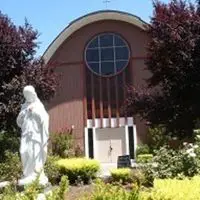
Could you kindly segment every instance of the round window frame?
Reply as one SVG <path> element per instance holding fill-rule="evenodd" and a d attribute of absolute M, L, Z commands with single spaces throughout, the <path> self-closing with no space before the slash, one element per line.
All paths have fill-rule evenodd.
<path fill-rule="evenodd" d="M 116 76 L 117 75 L 124 71 L 128 66 L 130 61 L 131 53 L 131 49 L 129 44 L 125 38 L 120 34 L 115 32 L 101 32 L 103 33 L 99 33 L 90 38 L 90 39 L 87 43 L 84 50 L 84 61 L 88 69 L 94 74 L 98 76 L 107 78 Z M 89 65 L 86 58 L 86 54 L 88 47 L 92 41 L 96 39 L 98 37 L 102 35 L 107 35 L 105 34 L 110 34 L 118 36 L 126 45 L 128 50 L 128 57 L 127 62 L 122 69 L 115 73 L 109 75 L 105 75 L 98 73 L 93 70 L 92 69 Z"/>

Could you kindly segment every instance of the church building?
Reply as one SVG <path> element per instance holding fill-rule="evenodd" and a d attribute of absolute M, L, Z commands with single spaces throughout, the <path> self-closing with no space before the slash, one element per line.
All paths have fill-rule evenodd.
<path fill-rule="evenodd" d="M 135 151 L 138 144 L 147 142 L 147 126 L 138 118 L 124 115 L 121 108 L 127 96 L 126 91 L 126 85 L 131 85 L 139 87 L 145 84 L 145 79 L 149 77 L 149 73 L 145 68 L 145 60 L 147 56 L 146 48 L 148 41 L 148 36 L 146 30 L 147 24 L 138 17 L 124 12 L 107 10 L 91 13 L 81 17 L 72 22 L 62 31 L 48 47 L 43 56 L 46 63 L 52 66 L 60 76 L 60 81 L 56 95 L 48 105 L 48 110 L 50 117 L 50 132 L 58 132 L 61 128 L 70 127 L 74 128 L 73 132 L 76 143 L 85 153 L 86 157 L 94 158 L 103 163 L 116 163 L 118 156 L 125 155 L 129 155 L 133 160 L 135 157 Z"/>

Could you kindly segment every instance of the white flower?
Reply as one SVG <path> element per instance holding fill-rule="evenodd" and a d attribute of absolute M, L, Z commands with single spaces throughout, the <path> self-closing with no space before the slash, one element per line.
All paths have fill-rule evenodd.
<path fill-rule="evenodd" d="M 158 165 L 158 163 L 153 163 L 152 165 L 153 167 L 157 167 Z"/>
<path fill-rule="evenodd" d="M 183 145 L 185 146 L 189 143 L 186 142 L 184 142 Z"/>
<path fill-rule="evenodd" d="M 198 145 L 194 145 L 193 148 L 195 148 L 195 149 L 199 147 Z"/>
<path fill-rule="evenodd" d="M 193 143 L 189 143 L 188 145 L 189 147 L 193 147 Z"/>
<path fill-rule="evenodd" d="M 194 153 L 194 149 L 192 148 L 188 149 L 186 151 L 188 154 L 193 153 Z"/>
<path fill-rule="evenodd" d="M 200 139 L 200 135 L 196 135 L 197 138 Z"/>
<path fill-rule="evenodd" d="M 190 153 L 189 156 L 192 157 L 196 157 L 196 154 L 194 153 Z"/>

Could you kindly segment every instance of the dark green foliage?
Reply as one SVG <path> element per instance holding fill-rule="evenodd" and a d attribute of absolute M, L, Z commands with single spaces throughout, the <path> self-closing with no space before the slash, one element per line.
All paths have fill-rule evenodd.
<path fill-rule="evenodd" d="M 56 161 L 60 160 L 59 159 L 59 157 L 52 156 L 48 156 L 47 161 L 46 160 L 44 171 L 45 169 L 45 174 L 46 174 L 51 184 L 55 185 L 58 184 L 61 178 L 61 173 L 60 175 L 59 169 L 56 164 Z"/>
<path fill-rule="evenodd" d="M 150 153 L 150 149 L 148 145 L 146 144 L 141 144 L 137 145 L 136 153 L 137 155 L 144 154 L 149 154 Z"/>
<path fill-rule="evenodd" d="M 58 156 L 64 158 L 74 157 L 75 156 L 74 141 L 72 131 L 72 129 L 63 129 L 56 133 L 52 133 L 50 136 L 50 153 L 55 156 Z"/>
<path fill-rule="evenodd" d="M 13 181 L 19 179 L 22 173 L 22 168 L 20 158 L 18 154 L 19 153 L 13 153 L 9 151 L 6 151 L 5 154 L 5 158 L 4 162 L 1 162 L 0 165 L 0 182 L 3 181 Z"/>
<path fill-rule="evenodd" d="M 169 142 L 172 138 L 171 133 L 167 133 L 166 130 L 166 128 L 162 126 L 155 126 L 153 127 L 148 129 L 148 134 L 150 138 L 150 145 L 149 145 L 151 149 L 151 151 L 155 150 L 159 150 L 162 146 L 170 144 L 169 143 Z"/>
<path fill-rule="evenodd" d="M 19 150 L 20 143 L 20 139 L 17 135 L 15 131 L 15 133 L 12 132 L 12 133 L 1 131 L 0 134 L 0 163 L 3 162 L 4 162 L 5 158 L 5 151 L 9 150 L 10 151 L 14 153 L 14 152 L 18 152 Z"/>

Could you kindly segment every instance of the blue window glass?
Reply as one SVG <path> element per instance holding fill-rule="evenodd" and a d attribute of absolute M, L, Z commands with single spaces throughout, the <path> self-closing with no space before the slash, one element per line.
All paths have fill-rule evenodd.
<path fill-rule="evenodd" d="M 127 47 L 117 47 L 115 48 L 116 56 L 116 60 L 128 60 L 129 56 L 129 51 Z"/>
<path fill-rule="evenodd" d="M 87 62 L 96 62 L 94 61 L 99 62 L 99 50 L 97 49 L 88 49 L 86 53 L 86 58 Z"/>
<path fill-rule="evenodd" d="M 102 62 L 101 65 L 101 74 L 104 75 L 108 76 L 114 74 L 115 72 L 114 66 L 114 62 Z"/>
<path fill-rule="evenodd" d="M 102 34 L 100 37 L 100 47 L 110 47 L 108 46 L 112 47 L 114 45 L 113 42 L 113 35 L 111 34 Z"/>
<path fill-rule="evenodd" d="M 114 51 L 112 47 L 110 48 L 111 47 L 107 48 L 102 48 L 101 51 L 101 60 L 104 61 L 113 61 L 114 59 Z"/>
<path fill-rule="evenodd" d="M 97 36 L 96 36 L 90 41 L 86 47 L 85 52 L 85 60 L 88 67 L 92 72 L 101 76 L 110 76 L 122 71 L 128 64 L 130 56 L 130 51 L 128 45 L 124 39 L 122 37 L 115 33 L 104 33 Z"/>
<path fill-rule="evenodd" d="M 93 40 L 92 40 L 88 46 L 88 48 L 93 48 L 98 47 L 98 37 L 97 37 Z"/>

